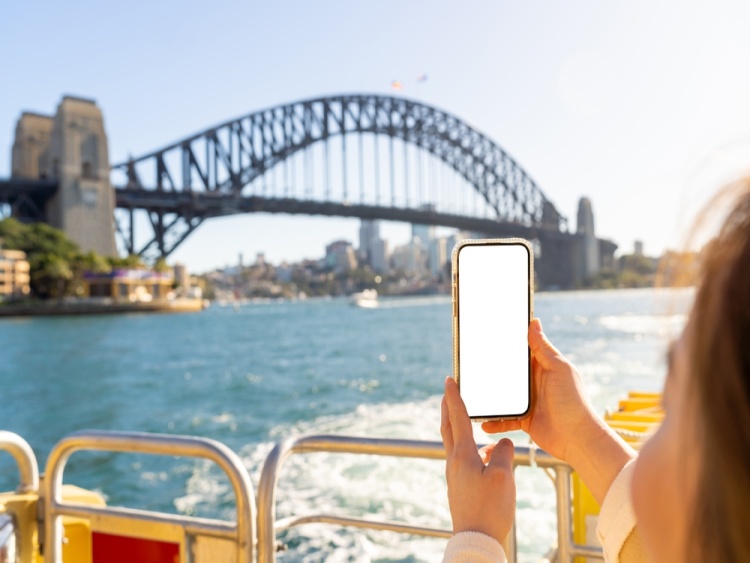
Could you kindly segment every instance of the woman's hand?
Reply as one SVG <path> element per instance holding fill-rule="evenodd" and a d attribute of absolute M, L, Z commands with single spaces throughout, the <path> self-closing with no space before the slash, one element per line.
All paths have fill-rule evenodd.
<path fill-rule="evenodd" d="M 624 465 L 635 456 L 635 452 L 595 413 L 586 398 L 581 380 L 574 366 L 551 344 L 542 331 L 541 321 L 535 318 L 529 325 L 528 341 L 532 354 L 532 372 L 533 402 L 530 415 L 519 421 L 492 421 L 483 423 L 482 428 L 489 433 L 497 433 L 520 429 L 528 433 L 537 445 L 552 455 L 569 463 L 579 473 L 597 501 L 601 504 L 612 482 Z"/>
<path fill-rule="evenodd" d="M 533 402 L 530 415 L 519 421 L 490 421 L 482 424 L 483 430 L 488 433 L 500 433 L 519 429 L 528 433 L 537 445 L 555 457 L 571 463 L 574 453 L 571 449 L 576 441 L 585 440 L 597 417 L 593 410 L 587 402 L 581 381 L 576 369 L 552 344 L 543 333 L 540 319 L 535 319 L 529 324 L 528 341 L 532 354 L 532 392 Z"/>
<path fill-rule="evenodd" d="M 453 523 L 453 532 L 474 531 L 484 533 L 502 543 L 508 534 L 514 518 L 516 492 L 512 465 L 514 449 L 513 444 L 507 439 L 478 450 L 473 435 L 471 422 L 455 381 L 450 377 L 445 380 L 445 392 L 441 408 L 441 433 L 446 453 L 446 471 L 449 505 Z"/>

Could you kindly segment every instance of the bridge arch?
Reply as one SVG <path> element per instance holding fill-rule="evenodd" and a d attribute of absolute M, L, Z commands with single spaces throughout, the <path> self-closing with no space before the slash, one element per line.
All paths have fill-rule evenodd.
<path fill-rule="evenodd" d="M 494 221 L 508 225 L 555 232 L 567 232 L 567 222 L 530 176 L 506 151 L 488 137 L 453 115 L 429 105 L 400 97 L 377 95 L 342 95 L 311 99 L 264 109 L 210 128 L 153 152 L 113 166 L 113 183 L 117 191 L 117 207 L 131 211 L 128 224 L 124 226 L 118 221 L 118 230 L 129 252 L 142 254 L 156 246 L 162 256 L 169 254 L 206 218 L 251 210 L 249 205 L 190 205 L 196 198 L 232 201 L 242 197 L 243 189 L 294 155 L 337 137 L 359 134 L 382 136 L 413 145 L 442 161 L 475 190 L 492 210 Z M 143 247 L 137 249 L 133 232 L 133 213 L 135 209 L 147 210 L 154 235 Z M 339 205 L 351 204 L 339 199 Z"/>

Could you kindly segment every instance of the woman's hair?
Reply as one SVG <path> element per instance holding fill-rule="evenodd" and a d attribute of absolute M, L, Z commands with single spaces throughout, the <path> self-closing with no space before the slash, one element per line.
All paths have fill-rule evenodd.
<path fill-rule="evenodd" d="M 713 202 L 732 196 L 733 204 L 717 236 L 705 247 L 700 260 L 700 276 L 688 332 L 690 404 L 697 408 L 696 418 L 699 441 L 700 469 L 692 519 L 690 551 L 701 561 L 737 562 L 750 560 L 750 177 L 729 186 Z"/>

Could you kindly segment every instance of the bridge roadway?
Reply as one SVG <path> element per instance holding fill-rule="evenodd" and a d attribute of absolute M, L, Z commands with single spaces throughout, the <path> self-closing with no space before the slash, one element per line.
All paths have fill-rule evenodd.
<path fill-rule="evenodd" d="M 383 220 L 448 227 L 494 236 L 533 238 L 539 236 L 541 229 L 512 223 L 499 222 L 495 219 L 482 218 L 417 209 L 332 201 L 307 200 L 294 198 L 233 195 L 199 192 L 161 192 L 144 189 L 116 189 L 117 207 L 123 209 L 146 209 L 166 213 L 191 214 L 204 218 L 211 218 L 243 213 L 278 213 L 348 217 L 369 220 Z M 544 237 L 557 234 L 563 239 L 567 234 L 554 231 L 544 230 Z"/>
<path fill-rule="evenodd" d="M 566 233 L 484 218 L 419 209 L 345 202 L 310 200 L 278 197 L 244 196 L 237 194 L 221 194 L 213 192 L 170 192 L 128 188 L 115 188 L 116 208 L 128 210 L 140 209 L 166 213 L 174 213 L 206 219 L 244 213 L 277 213 L 347 217 L 369 220 L 384 220 L 447 227 L 494 236 L 517 237 L 532 239 L 540 235 L 547 237 L 557 234 L 562 238 L 567 237 Z M 13 208 L 11 215 L 24 220 L 45 220 L 44 210 L 48 201 L 58 190 L 57 180 L 13 178 L 0 180 L 0 204 L 8 204 Z"/>

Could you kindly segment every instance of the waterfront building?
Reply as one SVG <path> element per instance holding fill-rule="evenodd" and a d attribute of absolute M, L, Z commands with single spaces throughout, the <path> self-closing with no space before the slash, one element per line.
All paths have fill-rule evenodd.
<path fill-rule="evenodd" d="M 153 300 L 166 299 L 172 290 L 174 282 L 172 275 L 156 272 L 151 270 L 133 269 L 115 269 L 108 273 L 85 273 L 84 278 L 84 292 L 87 297 L 105 298 L 133 302 L 149 302 Z"/>
<path fill-rule="evenodd" d="M 30 277 L 29 273 L 30 269 L 29 263 L 26 259 L 26 255 L 23 251 L 15 250 L 3 250 L 0 245 L 0 297 L 25 296 L 30 294 Z"/>
<path fill-rule="evenodd" d="M 179 263 L 175 263 L 173 268 L 173 272 L 174 280 L 176 284 L 180 289 L 182 293 L 186 294 L 190 289 L 191 285 L 190 276 L 187 267 L 183 264 Z"/>

